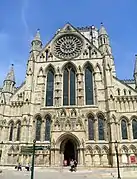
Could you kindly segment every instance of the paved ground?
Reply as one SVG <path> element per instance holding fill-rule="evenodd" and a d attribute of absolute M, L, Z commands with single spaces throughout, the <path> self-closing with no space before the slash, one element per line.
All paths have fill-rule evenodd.
<path fill-rule="evenodd" d="M 34 179 L 99 179 L 103 178 L 110 179 L 115 179 L 117 178 L 117 174 L 114 169 L 94 170 L 80 170 L 76 172 L 71 173 L 68 169 L 62 170 L 63 169 L 57 170 L 49 169 L 51 170 L 45 169 L 36 168 L 35 171 L 34 175 Z M 17 171 L 13 169 L 15 168 L 3 168 L 2 171 L 3 171 L 0 175 L 0 179 L 30 179 L 30 172 L 28 172 L 24 170 L 22 171 Z M 122 175 L 121 179 L 137 179 L 137 172 L 124 172 L 124 173 L 120 175 Z"/>

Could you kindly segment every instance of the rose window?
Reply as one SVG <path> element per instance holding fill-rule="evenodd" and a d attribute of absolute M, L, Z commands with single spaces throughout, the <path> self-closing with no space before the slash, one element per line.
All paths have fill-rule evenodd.
<path fill-rule="evenodd" d="M 68 59 L 74 58 L 78 57 L 81 53 L 83 45 L 83 44 L 82 40 L 78 37 L 74 35 L 64 35 L 60 37 L 55 41 L 55 42 L 53 46 L 54 55 L 59 58 Z"/>

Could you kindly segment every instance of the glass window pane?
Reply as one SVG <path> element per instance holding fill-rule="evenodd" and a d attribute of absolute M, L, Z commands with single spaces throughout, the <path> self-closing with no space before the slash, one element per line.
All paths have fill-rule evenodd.
<path fill-rule="evenodd" d="M 53 98 L 54 84 L 54 73 L 50 70 L 48 73 L 47 77 L 47 81 L 46 96 L 46 106 L 53 106 Z"/>
<path fill-rule="evenodd" d="M 17 127 L 17 139 L 15 140 L 20 141 L 20 137 L 21 129 L 21 122 L 18 122 Z"/>
<path fill-rule="evenodd" d="M 51 125 L 51 121 L 49 117 L 47 117 L 46 120 L 45 135 L 45 141 L 50 141 L 50 131 Z"/>
<path fill-rule="evenodd" d="M 89 136 L 89 140 L 94 140 L 94 123 L 93 118 L 89 117 L 88 120 L 88 128 Z"/>
<path fill-rule="evenodd" d="M 41 125 L 42 123 L 41 118 L 38 118 L 36 124 L 36 141 L 40 141 L 41 137 Z"/>
<path fill-rule="evenodd" d="M 12 141 L 13 137 L 13 134 L 14 124 L 13 121 L 10 125 L 10 132 L 9 137 L 9 141 Z"/>
<path fill-rule="evenodd" d="M 70 75 L 70 105 L 75 105 L 75 71 L 72 69 L 71 68 Z"/>
<path fill-rule="evenodd" d="M 137 139 L 137 121 L 134 119 L 133 118 L 132 125 L 133 135 L 133 139 Z"/>
<path fill-rule="evenodd" d="M 127 127 L 126 122 L 127 121 L 123 120 L 121 122 L 121 127 L 122 135 L 122 139 L 128 139 L 127 131 Z"/>
<path fill-rule="evenodd" d="M 92 76 L 92 72 L 88 66 L 85 70 L 85 93 L 86 105 L 90 105 L 93 104 L 93 83 Z"/>
<path fill-rule="evenodd" d="M 98 124 L 99 136 L 99 140 L 104 140 L 105 139 L 104 136 L 104 120 L 100 118 L 98 118 Z"/>
<path fill-rule="evenodd" d="M 68 105 L 68 86 L 69 80 L 68 82 L 69 76 L 69 74 L 67 69 L 65 69 L 64 73 L 63 86 L 63 105 Z"/>

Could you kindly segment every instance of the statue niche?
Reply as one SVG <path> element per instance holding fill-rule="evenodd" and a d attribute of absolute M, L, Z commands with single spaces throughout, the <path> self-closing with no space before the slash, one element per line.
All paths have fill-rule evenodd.
<path fill-rule="evenodd" d="M 54 130 L 59 131 L 60 129 L 60 123 L 58 119 L 57 119 L 54 124 Z"/>

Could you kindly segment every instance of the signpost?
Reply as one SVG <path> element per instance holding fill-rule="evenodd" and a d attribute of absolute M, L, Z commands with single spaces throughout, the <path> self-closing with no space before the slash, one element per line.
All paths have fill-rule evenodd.
<path fill-rule="evenodd" d="M 34 173 L 34 160 L 35 152 L 35 148 L 36 140 L 34 138 L 33 142 L 33 146 L 32 157 L 32 162 L 31 175 L 31 179 L 33 179 Z"/>
<path fill-rule="evenodd" d="M 43 150 L 50 149 L 50 146 L 35 146 L 36 142 L 35 138 L 33 141 L 33 146 L 29 146 L 25 147 L 27 146 L 22 146 L 21 149 L 21 153 L 30 154 L 32 155 L 32 160 L 31 175 L 31 179 L 35 178 L 34 177 L 34 166 L 35 152 L 37 150 Z"/>

